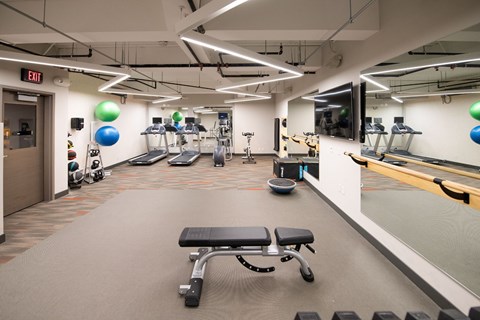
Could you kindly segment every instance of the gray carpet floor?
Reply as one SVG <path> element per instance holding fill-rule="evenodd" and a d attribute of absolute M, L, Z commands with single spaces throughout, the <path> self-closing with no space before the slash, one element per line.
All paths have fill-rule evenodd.
<path fill-rule="evenodd" d="M 243 319 L 288 320 L 293 319 L 297 311 L 318 311 L 324 320 L 330 318 L 335 310 L 354 310 L 364 319 L 371 319 L 374 311 L 392 310 L 403 319 L 407 311 L 424 311 L 434 318 L 438 315 L 438 307 L 311 190 L 297 189 L 290 195 L 279 195 L 267 190 L 127 190 L 110 199 L 87 215 L 81 217 L 27 251 L 0 267 L 0 318 L 4 320 L 63 319 L 116 319 Z M 192 268 L 188 255 L 192 248 L 180 248 L 177 243 L 181 230 L 186 226 L 267 226 L 271 231 L 278 226 L 309 228 L 314 233 L 316 254 L 303 252 L 315 274 L 315 282 L 309 283 L 302 280 L 296 260 L 281 264 L 278 258 L 255 257 L 251 262 L 260 266 L 274 265 L 278 270 L 268 274 L 258 274 L 243 268 L 234 257 L 215 257 L 208 263 L 200 306 L 196 308 L 184 307 L 184 298 L 178 295 L 178 285 L 188 283 Z"/>
<path fill-rule="evenodd" d="M 480 211 L 428 192 L 420 190 L 405 191 L 393 190 L 371 191 L 362 193 L 362 212 L 373 221 L 408 245 L 431 262 L 460 282 L 476 294 L 480 294 Z"/>

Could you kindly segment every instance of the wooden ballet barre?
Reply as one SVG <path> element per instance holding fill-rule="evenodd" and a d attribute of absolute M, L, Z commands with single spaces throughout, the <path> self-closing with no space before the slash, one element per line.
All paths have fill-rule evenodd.
<path fill-rule="evenodd" d="M 295 134 L 292 136 L 282 135 L 282 139 L 286 141 L 289 140 L 299 144 L 305 145 L 310 148 L 315 150 L 315 151 L 319 152 L 319 146 L 318 139 L 317 137 L 305 136 L 295 135 Z"/>
<path fill-rule="evenodd" d="M 424 190 L 463 204 L 480 211 L 480 189 L 454 182 L 446 180 L 413 170 L 397 166 L 387 163 L 351 153 L 345 152 L 343 153 L 348 156 L 356 163 L 363 166 L 367 169 L 381 174 L 403 182 Z"/>
<path fill-rule="evenodd" d="M 409 158 L 391 154 L 387 153 L 383 153 L 377 152 L 376 154 L 380 157 L 384 157 L 415 164 L 435 169 L 460 175 L 477 179 L 480 179 L 480 174 L 477 173 L 464 171 L 439 165 L 424 162 Z"/>

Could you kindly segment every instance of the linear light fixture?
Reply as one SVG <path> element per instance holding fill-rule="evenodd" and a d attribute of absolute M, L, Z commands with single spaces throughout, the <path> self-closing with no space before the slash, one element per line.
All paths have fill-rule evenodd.
<path fill-rule="evenodd" d="M 434 92 L 414 93 L 400 93 L 392 95 L 392 99 L 397 98 L 401 99 L 402 98 L 424 97 L 431 96 L 436 96 L 453 95 L 474 94 L 480 94 L 480 90 L 478 89 L 474 89 L 472 90 L 460 90 L 438 91 Z"/>
<path fill-rule="evenodd" d="M 157 99 L 150 102 L 154 104 L 165 102 L 181 99 L 183 97 L 179 95 L 168 95 L 156 93 L 148 93 L 133 91 L 118 90 L 110 89 L 106 89 L 101 92 L 108 93 L 124 95 L 132 95 L 150 97 L 156 97 L 160 99 Z"/>
<path fill-rule="evenodd" d="M 303 71 L 300 69 L 275 59 L 265 56 L 259 54 L 250 50 L 234 45 L 194 31 L 190 31 L 180 36 L 182 40 L 202 46 L 247 60 L 256 63 L 267 66 L 295 75 L 299 77 L 303 75 Z"/>
<path fill-rule="evenodd" d="M 396 101 L 400 103 L 404 103 L 404 101 L 397 97 L 393 96 L 391 98 Z"/>
<path fill-rule="evenodd" d="M 461 54 L 450 56 L 431 59 L 425 60 L 400 64 L 379 67 L 375 67 L 367 70 L 363 75 L 370 75 L 390 73 L 405 71 L 442 66 L 450 65 L 467 63 L 476 61 L 480 61 L 480 52 L 472 52 L 474 53 Z"/>
<path fill-rule="evenodd" d="M 122 81 L 130 77 L 130 71 L 127 69 L 122 69 L 111 67 L 95 65 L 88 63 L 46 57 L 6 51 L 0 51 L 0 60 L 14 62 L 29 64 L 38 65 L 83 71 L 102 74 L 106 75 L 115 76 L 114 78 L 99 86 L 98 91 L 104 92 L 109 88 Z"/>
<path fill-rule="evenodd" d="M 130 76 L 125 70 L 117 68 L 97 65 L 92 65 L 94 64 L 80 62 L 47 57 L 30 55 L 26 54 L 13 52 L 3 51 L 0 50 L 0 60 L 30 64 L 47 66 L 78 70 L 96 73 L 106 74 L 116 76 Z"/>
<path fill-rule="evenodd" d="M 360 75 L 360 78 L 380 88 L 384 91 L 387 91 L 391 89 L 387 87 L 386 86 L 381 84 L 365 75 L 361 74 L 363 75 Z M 378 91 L 380 91 L 379 89 Z"/>
<path fill-rule="evenodd" d="M 243 97 L 245 98 L 240 98 L 230 99 L 224 100 L 224 103 L 237 103 L 246 102 L 263 100 L 267 100 L 271 98 L 272 97 Z"/>
<path fill-rule="evenodd" d="M 194 29 L 201 25 L 234 8 L 249 0 L 214 0 L 201 7 L 197 10 L 193 12 L 181 20 L 176 24 L 175 29 L 176 33 L 179 34 L 185 32 L 185 31 Z"/>
<path fill-rule="evenodd" d="M 119 83 L 130 77 L 129 73 L 124 75 L 119 75 L 104 83 L 98 87 L 98 91 L 101 92 L 106 92 L 108 88 L 110 88 Z"/>
<path fill-rule="evenodd" d="M 327 102 L 327 100 L 321 99 L 316 99 L 314 95 L 312 96 L 302 96 L 301 98 L 305 100 L 320 102 Z"/>
<path fill-rule="evenodd" d="M 222 86 L 215 89 L 217 91 L 223 92 L 227 92 L 227 90 L 238 88 L 255 85 L 279 81 L 284 80 L 286 80 L 299 77 L 298 75 L 294 75 L 287 73 L 283 73 L 281 74 L 264 77 L 260 80 L 255 79 L 238 82 L 234 83 L 234 84 Z"/>

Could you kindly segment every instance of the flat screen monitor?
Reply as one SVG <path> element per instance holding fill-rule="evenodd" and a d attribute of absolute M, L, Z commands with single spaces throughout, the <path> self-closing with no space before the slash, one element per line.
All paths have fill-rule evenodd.
<path fill-rule="evenodd" d="M 354 140 L 355 136 L 354 130 L 354 119 L 353 84 L 350 82 L 315 95 L 315 133 L 335 137 L 346 138 L 344 139 Z"/>
<path fill-rule="evenodd" d="M 394 123 L 403 123 L 404 121 L 404 117 L 394 117 Z"/>
<path fill-rule="evenodd" d="M 169 124 L 171 125 L 173 122 L 174 121 L 170 118 L 165 118 L 164 120 L 166 125 L 170 125 Z"/>
<path fill-rule="evenodd" d="M 185 123 L 190 123 L 194 124 L 195 122 L 195 118 L 193 117 L 185 117 Z"/>
<path fill-rule="evenodd" d="M 372 117 L 365 117 L 365 122 L 368 123 L 372 123 Z"/>
<path fill-rule="evenodd" d="M 380 117 L 375 117 L 374 119 L 374 123 L 377 124 L 382 124 L 382 118 Z"/>
<path fill-rule="evenodd" d="M 218 119 L 221 120 L 228 120 L 228 113 L 224 112 L 219 112 L 218 115 Z"/>
<path fill-rule="evenodd" d="M 152 119 L 152 123 L 154 124 L 158 123 L 161 124 L 162 122 L 162 117 L 153 117 Z"/>

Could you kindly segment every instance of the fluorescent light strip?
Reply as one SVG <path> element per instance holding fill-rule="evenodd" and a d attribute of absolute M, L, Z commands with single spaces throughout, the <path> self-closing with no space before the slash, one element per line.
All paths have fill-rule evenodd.
<path fill-rule="evenodd" d="M 272 76 L 268 76 L 263 78 L 260 80 L 255 79 L 242 81 L 231 85 L 222 86 L 215 89 L 216 91 L 227 92 L 226 89 L 227 90 L 244 87 L 249 86 L 266 83 L 275 82 L 277 81 L 286 80 L 299 77 L 301 77 L 297 75 L 287 74 L 283 73 L 285 74 L 280 74 Z"/>
<path fill-rule="evenodd" d="M 425 60 L 418 62 L 413 62 L 394 65 L 387 66 L 383 67 L 378 67 L 372 68 L 366 71 L 365 75 L 372 75 L 379 74 L 392 73 L 402 71 L 407 71 L 426 68 L 455 64 L 459 64 L 477 61 L 480 61 L 480 52 L 473 52 L 475 53 L 462 54 L 451 56 L 437 58 Z"/>
<path fill-rule="evenodd" d="M 451 95 L 472 94 L 480 94 L 480 90 L 451 90 L 449 91 L 428 92 L 422 93 L 412 93 L 398 94 L 392 95 L 392 99 L 397 98 L 402 98 L 419 97 L 436 96 Z"/>
<path fill-rule="evenodd" d="M 98 89 L 99 92 L 104 92 L 109 88 L 117 84 L 130 77 L 131 76 L 127 74 L 125 75 L 119 75 L 112 79 L 99 86 Z"/>
<path fill-rule="evenodd" d="M 271 97 L 271 95 L 267 94 L 263 94 L 253 93 L 242 91 L 231 91 L 225 90 L 220 92 L 224 93 L 228 93 L 232 94 L 243 95 L 251 97 L 255 97 L 259 98 L 270 99 Z"/>
<path fill-rule="evenodd" d="M 182 40 L 192 43 L 218 51 L 228 54 L 253 62 L 257 63 L 299 76 L 303 76 L 303 71 L 300 69 L 272 58 L 261 55 L 257 53 L 229 43 L 192 31 L 180 36 Z"/>
<path fill-rule="evenodd" d="M 335 95 L 346 92 L 350 92 L 350 89 L 344 89 L 346 90 L 342 90 L 328 93 L 315 95 L 314 97 L 322 97 Z"/>
<path fill-rule="evenodd" d="M 178 34 L 194 29 L 203 24 L 242 4 L 249 0 L 215 0 L 209 2 L 179 21 L 175 26 L 175 32 Z"/>
<path fill-rule="evenodd" d="M 246 98 L 242 98 L 230 99 L 224 100 L 224 103 L 237 103 L 253 101 L 266 100 L 270 99 L 270 97 L 244 97 Z"/>
<path fill-rule="evenodd" d="M 397 97 L 392 96 L 391 98 L 396 101 L 400 103 L 404 103 L 404 101 Z"/>
<path fill-rule="evenodd" d="M 101 92 L 108 93 L 116 94 L 129 95 L 133 95 L 151 97 L 160 97 L 160 99 L 154 100 L 152 102 L 153 104 L 165 102 L 170 101 L 177 100 L 182 98 L 182 96 L 174 95 L 175 96 L 160 94 L 150 93 L 138 92 L 134 91 L 114 90 L 110 90 L 106 89 L 108 90 L 104 90 Z"/>
<path fill-rule="evenodd" d="M 384 90 L 382 91 L 388 91 L 391 89 L 387 87 L 386 86 L 379 83 L 370 78 L 365 75 L 360 75 L 360 78 L 363 79 L 368 82 L 382 89 Z"/>
<path fill-rule="evenodd" d="M 181 96 L 162 96 L 162 98 L 154 100 L 150 103 L 155 104 L 162 103 L 170 101 L 178 100 L 182 98 Z"/>
<path fill-rule="evenodd" d="M 47 66 L 79 70 L 90 72 L 112 75 L 118 76 L 121 75 L 125 75 L 129 76 L 129 74 L 121 69 L 110 67 L 96 65 L 74 61 L 45 57 L 19 53 L 4 51 L 0 51 L 0 60 L 23 63 L 30 64 Z"/>
<path fill-rule="evenodd" d="M 311 101 L 322 102 L 327 102 L 327 100 L 319 99 L 315 99 L 315 96 L 305 96 L 301 97 L 302 99 Z"/>
<path fill-rule="evenodd" d="M 102 92 L 116 84 L 130 77 L 130 73 L 121 69 L 110 67 L 95 65 L 87 63 L 66 60 L 18 53 L 4 51 L 0 51 L 0 60 L 14 62 L 55 67 L 78 70 L 89 72 L 116 76 L 114 78 L 101 85 L 98 89 L 98 91 Z"/>

